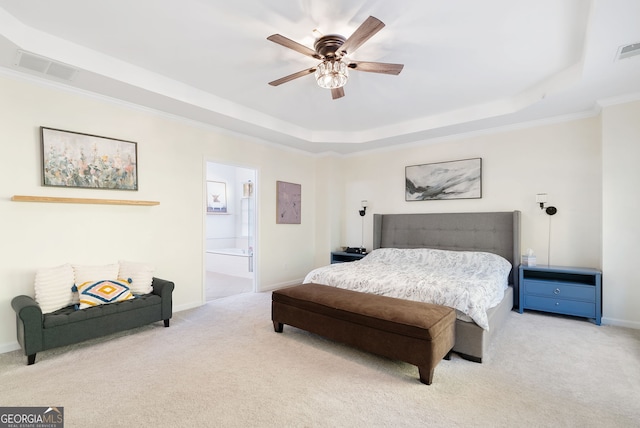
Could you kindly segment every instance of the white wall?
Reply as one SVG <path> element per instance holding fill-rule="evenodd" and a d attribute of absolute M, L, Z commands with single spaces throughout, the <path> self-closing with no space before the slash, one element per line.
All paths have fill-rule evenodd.
<path fill-rule="evenodd" d="M 361 238 L 360 200 L 367 199 L 370 207 L 365 218 L 365 246 L 371 248 L 372 213 L 495 211 L 522 210 L 523 248 L 534 248 L 541 264 L 547 263 L 548 229 L 551 220 L 551 264 L 604 267 L 604 321 L 640 327 L 638 276 L 631 271 L 635 255 L 632 245 L 638 242 L 638 226 L 632 217 L 638 210 L 638 199 L 632 192 L 637 180 L 639 103 L 606 108 L 601 131 L 601 117 L 451 139 L 338 158 L 329 156 L 320 158 L 116 103 L 0 75 L 0 214 L 0 258 L 0 351 L 16 348 L 14 315 L 9 303 L 16 294 L 32 294 L 35 269 L 64 263 L 101 264 L 123 259 L 144 261 L 156 265 L 157 275 L 176 282 L 174 298 L 176 311 L 203 303 L 205 213 L 204 168 L 207 160 L 257 169 L 259 186 L 255 195 L 259 216 L 257 289 L 268 290 L 297 282 L 312 268 L 329 262 L 329 252 L 341 246 L 358 246 Z M 39 126 L 89 133 L 138 142 L 139 192 L 123 192 L 103 190 L 47 188 L 41 186 Z M 482 199 L 410 202 L 404 200 L 404 166 L 472 158 L 483 158 L 483 195 Z M 302 184 L 302 225 L 276 225 L 276 180 Z M 161 204 L 153 207 L 28 203 L 10 202 L 11 195 L 35 195 L 98 198 L 156 200 Z M 535 193 L 548 192 L 549 202 L 559 209 L 551 219 L 535 204 Z"/>
<path fill-rule="evenodd" d="M 603 186 L 603 296 L 603 313 L 609 318 L 609 322 L 636 328 L 640 328 L 640 275 L 635 267 L 638 262 L 640 238 L 640 197 L 638 191 L 640 184 L 640 168 L 638 164 L 640 160 L 640 102 L 604 107 L 602 132 L 603 148 L 603 169 L 604 173 Z"/>
<path fill-rule="evenodd" d="M 343 245 L 342 228 L 344 212 L 344 191 L 345 187 L 342 160 L 331 157 L 326 157 L 318 159 L 316 173 L 316 231 L 316 245 L 315 266 L 321 266 L 330 263 L 330 252 L 337 250 Z"/>
<path fill-rule="evenodd" d="M 258 170 L 260 189 L 257 198 L 259 214 L 259 234 L 258 287 L 265 290 L 296 282 L 312 267 L 314 258 L 315 186 L 315 157 L 251 141 L 242 137 L 99 99 L 0 75 L 0 214 L 0 259 L 0 352 L 17 346 L 15 335 L 15 316 L 9 302 L 18 294 L 33 294 L 33 281 L 36 268 L 55 266 L 68 262 L 80 264 L 106 264 L 120 259 L 147 262 L 156 266 L 156 276 L 175 281 L 174 308 L 178 310 L 198 305 L 203 302 L 205 160 L 244 165 Z M 39 126 L 57 128 L 138 142 L 139 192 L 41 187 Z M 302 225 L 276 225 L 276 179 L 303 184 Z M 159 201 L 161 205 L 148 207 L 133 206 L 26 203 L 9 201 L 12 195 L 28 195 L 147 200 Z"/>
<path fill-rule="evenodd" d="M 533 249 L 538 257 L 538 264 L 548 264 L 599 268 L 603 270 L 603 323 L 640 328 L 640 277 L 634 269 L 638 251 L 634 248 L 640 240 L 640 223 L 637 219 L 640 208 L 640 198 L 633 192 L 640 182 L 640 169 L 636 166 L 640 155 L 640 102 L 635 102 L 605 107 L 602 115 L 577 120 L 484 134 L 423 143 L 401 148 L 353 155 L 343 161 L 342 178 L 345 184 L 342 231 L 340 245 L 358 246 L 361 238 L 360 200 L 368 200 L 369 208 L 365 217 L 365 247 L 372 248 L 372 213 L 522 211 L 522 250 Z M 482 157 L 482 199 L 406 202 L 404 198 L 405 166 L 464 159 Z M 534 203 L 536 193 L 549 193 L 549 205 L 557 206 L 558 213 L 551 218 Z"/>
<path fill-rule="evenodd" d="M 358 212 L 361 200 L 368 200 L 369 206 L 365 219 L 366 227 L 365 246 L 371 249 L 372 237 L 372 217 L 369 213 L 521 211 L 522 215 L 522 248 L 532 248 L 537 255 L 539 264 L 548 264 L 549 225 L 551 228 L 551 264 L 601 268 L 601 169 L 600 122 L 598 116 L 574 121 L 489 134 L 414 146 L 391 151 L 383 151 L 350 157 L 344 164 L 345 198 L 345 245 L 355 246 L 360 243 L 360 219 Z M 405 166 L 470 158 L 482 157 L 482 199 L 426 201 L 405 202 Z M 557 207 L 558 213 L 552 217 L 544 213 L 535 202 L 536 193 L 549 193 L 549 203 Z"/>

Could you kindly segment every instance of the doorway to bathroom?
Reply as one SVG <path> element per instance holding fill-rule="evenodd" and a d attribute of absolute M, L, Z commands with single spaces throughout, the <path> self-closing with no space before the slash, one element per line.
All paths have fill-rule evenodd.
<path fill-rule="evenodd" d="M 205 297 L 208 301 L 243 293 L 255 292 L 256 226 L 256 205 L 255 201 L 256 181 L 256 170 L 242 167 L 211 162 L 206 162 L 206 209 L 205 232 Z"/>

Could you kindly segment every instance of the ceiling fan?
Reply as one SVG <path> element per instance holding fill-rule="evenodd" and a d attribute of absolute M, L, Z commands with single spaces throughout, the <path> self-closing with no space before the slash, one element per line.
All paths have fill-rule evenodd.
<path fill-rule="evenodd" d="M 315 50 L 287 38 L 279 34 L 270 35 L 267 39 L 273 42 L 294 50 L 305 55 L 321 61 L 317 66 L 303 70 L 270 82 L 269 85 L 276 86 L 307 75 L 314 73 L 319 86 L 324 88 L 331 89 L 332 99 L 338 99 L 345 95 L 343 86 L 347 83 L 349 69 L 359 71 L 397 75 L 402 71 L 404 64 L 383 63 L 347 60 L 347 55 L 351 54 L 365 42 L 383 28 L 386 24 L 370 15 L 355 31 L 349 38 L 336 34 L 323 35 L 317 39 L 314 45 Z"/>

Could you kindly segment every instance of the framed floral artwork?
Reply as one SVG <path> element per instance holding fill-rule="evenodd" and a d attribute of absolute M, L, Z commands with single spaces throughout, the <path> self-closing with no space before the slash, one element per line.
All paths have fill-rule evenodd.
<path fill-rule="evenodd" d="M 42 186 L 86 188 L 123 190 L 138 190 L 138 176 L 137 143 L 123 140 L 44 127 L 41 127 L 42 171 Z"/>

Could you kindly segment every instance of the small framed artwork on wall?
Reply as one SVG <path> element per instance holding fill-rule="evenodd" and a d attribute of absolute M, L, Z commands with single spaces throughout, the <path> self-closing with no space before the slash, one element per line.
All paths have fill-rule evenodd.
<path fill-rule="evenodd" d="M 277 181 L 277 211 L 276 224 L 301 224 L 301 185 L 297 184 L 280 181 Z"/>
<path fill-rule="evenodd" d="M 223 214 L 227 213 L 226 182 L 207 181 L 207 214 Z"/>
<path fill-rule="evenodd" d="M 87 188 L 122 190 L 138 190 L 137 149 L 137 143 L 128 141 L 56 129 L 41 127 L 42 159 L 42 186 Z"/>
<path fill-rule="evenodd" d="M 410 166 L 405 167 L 405 201 L 413 201 L 456 199 L 470 199 L 482 197 L 481 176 L 481 158 L 470 159 Z"/>

